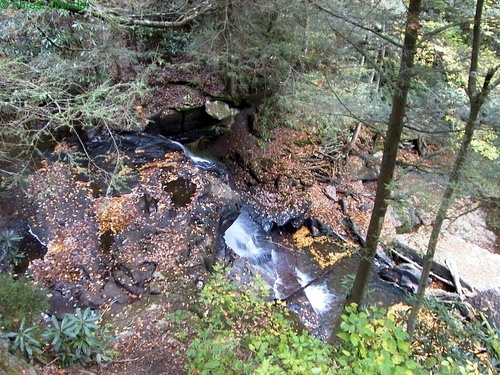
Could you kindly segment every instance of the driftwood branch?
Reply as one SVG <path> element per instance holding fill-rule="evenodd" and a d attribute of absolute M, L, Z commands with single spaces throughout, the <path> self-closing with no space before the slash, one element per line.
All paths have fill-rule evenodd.
<path fill-rule="evenodd" d="M 459 296 L 460 300 L 464 300 L 464 295 L 460 280 L 460 279 L 457 267 L 455 261 L 452 259 L 446 259 L 445 262 L 446 265 L 450 271 L 455 287 Z"/>

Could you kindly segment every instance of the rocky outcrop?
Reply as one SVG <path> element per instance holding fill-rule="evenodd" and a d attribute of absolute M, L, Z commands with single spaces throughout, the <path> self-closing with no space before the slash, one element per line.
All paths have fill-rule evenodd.
<path fill-rule="evenodd" d="M 238 111 L 222 101 L 207 99 L 197 90 L 188 85 L 174 84 L 167 84 L 162 88 L 156 90 L 152 102 L 142 108 L 142 115 L 147 123 L 147 131 L 163 135 L 178 141 L 189 143 L 207 136 L 212 137 L 228 131 L 231 127 Z"/>
<path fill-rule="evenodd" d="M 44 258 L 33 262 L 30 267 L 34 276 L 53 290 L 54 312 L 63 314 L 70 305 L 84 305 L 96 308 L 106 306 L 121 306 L 150 293 L 162 293 L 175 289 L 177 283 L 185 283 L 195 289 L 195 281 L 211 267 L 223 245 L 222 235 L 238 214 L 239 198 L 216 172 L 202 170 L 183 154 L 176 151 L 180 147 L 165 139 L 152 136 L 130 134 L 114 139 L 122 148 L 114 151 L 121 156 L 120 162 L 128 167 L 110 177 L 115 179 L 115 189 L 95 188 L 95 184 L 79 174 L 81 168 L 61 162 L 44 161 L 44 168 L 31 178 L 30 191 L 33 214 L 30 221 L 31 229 L 48 248 Z M 99 167 L 102 172 L 113 163 L 106 161 Z M 114 159 L 109 151 L 105 158 Z M 102 194 L 107 190 L 114 194 Z"/>

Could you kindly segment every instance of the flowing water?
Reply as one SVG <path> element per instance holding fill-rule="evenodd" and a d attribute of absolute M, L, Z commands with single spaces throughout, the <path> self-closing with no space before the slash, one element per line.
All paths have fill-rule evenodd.
<path fill-rule="evenodd" d="M 342 310 L 346 295 L 346 277 L 355 273 L 360 259 L 356 256 L 344 257 L 328 268 L 322 269 L 310 254 L 293 247 L 283 236 L 287 234 L 275 232 L 268 233 L 243 209 L 239 216 L 224 234 L 225 243 L 239 256 L 245 259 L 256 269 L 260 272 L 266 282 L 273 288 L 274 298 L 286 301 L 287 305 L 313 334 L 324 339 L 328 338 L 339 315 Z M 389 305 L 401 299 L 394 290 L 388 291 L 386 286 L 376 278 L 372 278 L 368 293 L 368 299 L 372 302 L 381 302 L 385 305 Z M 221 170 L 217 164 L 209 160 L 194 155 L 180 143 L 174 142 L 199 168 Z M 332 246 L 325 248 L 326 252 L 334 252 L 339 250 Z"/>
<path fill-rule="evenodd" d="M 215 162 L 208 159 L 197 156 L 187 149 L 184 145 L 179 142 L 171 140 L 169 140 L 171 143 L 178 146 L 187 158 L 191 159 L 195 164 L 198 167 L 203 170 L 218 170 L 220 167 Z"/>
<path fill-rule="evenodd" d="M 274 293 L 274 298 L 286 301 L 291 310 L 295 312 L 305 325 L 318 336 L 327 336 L 329 332 L 328 324 L 323 320 L 328 319 L 340 299 L 338 295 L 328 287 L 326 280 L 321 277 L 321 271 L 314 260 L 302 252 L 281 245 L 278 236 L 273 237 L 263 231 L 258 224 L 254 222 L 246 212 L 242 212 L 234 223 L 226 231 L 224 237 L 226 243 L 237 255 L 248 260 L 250 264 L 256 268 L 273 289 Z"/>

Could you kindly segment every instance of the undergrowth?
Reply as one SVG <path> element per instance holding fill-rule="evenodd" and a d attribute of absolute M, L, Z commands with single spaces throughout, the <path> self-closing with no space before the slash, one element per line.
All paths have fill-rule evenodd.
<path fill-rule="evenodd" d="M 187 353 L 189 359 L 188 368 L 189 373 L 209 374 L 326 374 L 334 364 L 332 358 L 332 348 L 305 331 L 291 325 L 289 311 L 278 302 L 267 302 L 263 299 L 269 296 L 269 290 L 260 277 L 243 290 L 228 281 L 219 266 L 216 272 L 200 293 L 202 312 L 201 321 L 195 331 L 196 336 L 190 344 Z M 182 316 L 183 312 L 179 311 L 176 316 Z"/>

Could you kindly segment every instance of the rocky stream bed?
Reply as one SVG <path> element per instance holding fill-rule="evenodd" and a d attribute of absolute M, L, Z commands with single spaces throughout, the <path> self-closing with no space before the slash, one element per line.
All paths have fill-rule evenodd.
<path fill-rule="evenodd" d="M 233 281 L 246 282 L 254 272 L 261 272 L 275 292 L 275 298 L 283 299 L 309 329 L 320 337 L 327 337 L 345 297 L 344 278 L 355 271 L 374 196 L 377 172 L 377 157 L 367 159 L 352 153 L 343 163 L 332 163 L 332 179 L 328 182 L 317 178 L 311 161 L 323 152 L 311 135 L 284 128 L 275 129 L 271 134 L 272 141 L 265 144 L 251 133 L 252 107 L 233 109 L 224 103 L 211 100 L 191 110 L 161 109 L 149 114 L 149 125 L 142 132 L 114 134 L 89 134 L 84 148 L 96 161 L 91 165 L 71 162 L 71 155 L 83 149 L 70 138 L 62 140 L 41 162 L 39 169 L 30 176 L 26 192 L 0 192 L 2 208 L 0 224 L 24 236 L 22 249 L 31 255 L 25 270 L 50 291 L 51 313 L 60 315 L 86 305 L 102 312 L 105 320 L 113 324 L 115 337 L 112 346 L 120 353 L 115 362 L 97 373 L 104 374 L 181 374 L 185 359 L 186 345 L 174 337 L 170 325 L 164 318 L 167 313 L 195 304 L 197 294 L 214 264 L 220 262 L 233 267 Z M 453 260 L 458 270 L 466 296 L 476 306 L 484 309 L 493 323 L 499 323 L 500 264 L 496 236 L 485 227 L 483 211 L 479 208 L 449 224 L 438 252 L 442 265 Z M 373 271 L 368 298 L 388 305 L 404 300 L 406 293 L 415 290 L 418 256 L 411 249 L 423 250 L 433 216 L 418 212 L 408 230 L 403 230 L 400 216 L 395 213 L 388 215 L 385 232 L 386 244 L 396 240 L 399 255 L 392 258 L 381 251 Z M 456 292 L 453 278 L 447 268 L 436 265 L 430 293 L 443 290 L 448 297 Z M 41 372 L 48 374 L 61 373 L 54 366 L 46 366 Z M 184 141 L 196 141 L 187 148 L 168 138 Z M 87 374 L 92 371 L 74 368 L 64 372 Z M 116 162 L 125 167 L 114 176 Z M 416 173 L 405 176 L 410 187 Z M 84 171 L 93 173 L 91 180 Z"/>

